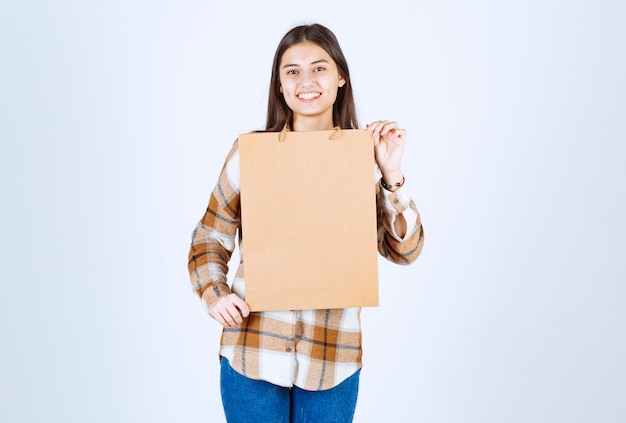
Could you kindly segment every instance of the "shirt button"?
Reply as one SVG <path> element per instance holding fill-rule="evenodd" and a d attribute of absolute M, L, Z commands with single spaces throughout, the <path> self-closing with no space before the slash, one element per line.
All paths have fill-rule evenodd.
<path fill-rule="evenodd" d="M 398 199 L 394 199 L 393 202 L 394 204 L 398 204 L 399 200 Z"/>
<path fill-rule="evenodd" d="M 286 352 L 291 352 L 291 348 L 286 348 Z"/>

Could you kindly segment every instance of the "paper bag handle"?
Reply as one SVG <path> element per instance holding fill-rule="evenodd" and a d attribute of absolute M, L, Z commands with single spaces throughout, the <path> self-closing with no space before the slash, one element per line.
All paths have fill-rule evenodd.
<path fill-rule="evenodd" d="M 332 132 L 329 136 L 329 140 L 334 140 L 340 137 L 342 133 L 342 131 L 340 127 L 334 127 Z M 280 142 L 284 142 L 287 136 L 287 125 L 285 125 L 285 127 L 278 134 L 278 141 Z"/>

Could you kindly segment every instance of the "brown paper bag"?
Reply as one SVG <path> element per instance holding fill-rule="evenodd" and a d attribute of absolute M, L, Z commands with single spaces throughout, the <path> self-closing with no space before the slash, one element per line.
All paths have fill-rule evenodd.
<path fill-rule="evenodd" d="M 246 300 L 253 311 L 340 308 L 378 305 L 378 268 L 373 143 L 370 132 L 362 130 L 336 130 L 334 131 L 252 133 L 241 135 L 239 139 L 244 270 Z"/>

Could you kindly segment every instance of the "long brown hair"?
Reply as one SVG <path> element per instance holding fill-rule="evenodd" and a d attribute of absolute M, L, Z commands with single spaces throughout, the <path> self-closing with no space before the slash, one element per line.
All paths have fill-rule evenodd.
<path fill-rule="evenodd" d="M 336 100 L 333 106 L 333 125 L 345 129 L 357 129 L 358 125 L 348 65 L 337 39 L 331 30 L 319 24 L 297 26 L 287 32 L 278 45 L 273 61 L 268 103 L 266 126 L 266 131 L 278 132 L 282 130 L 286 124 L 292 125 L 293 113 L 286 103 L 280 89 L 279 70 L 280 62 L 285 51 L 290 47 L 301 42 L 308 41 L 315 43 L 327 52 L 335 62 L 341 75 L 346 81 L 343 87 L 339 88 Z"/>

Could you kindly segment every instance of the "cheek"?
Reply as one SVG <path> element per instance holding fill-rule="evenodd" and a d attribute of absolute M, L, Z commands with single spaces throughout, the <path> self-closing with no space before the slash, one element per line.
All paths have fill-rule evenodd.
<path fill-rule="evenodd" d="M 329 75 L 329 76 L 325 77 L 322 83 L 325 87 L 330 90 L 337 89 L 341 83 L 340 79 Z"/>
<path fill-rule="evenodd" d="M 294 84 L 291 82 L 287 80 L 281 80 L 280 83 L 280 89 L 281 93 L 285 94 L 289 94 L 290 93 L 292 89 Z"/>

